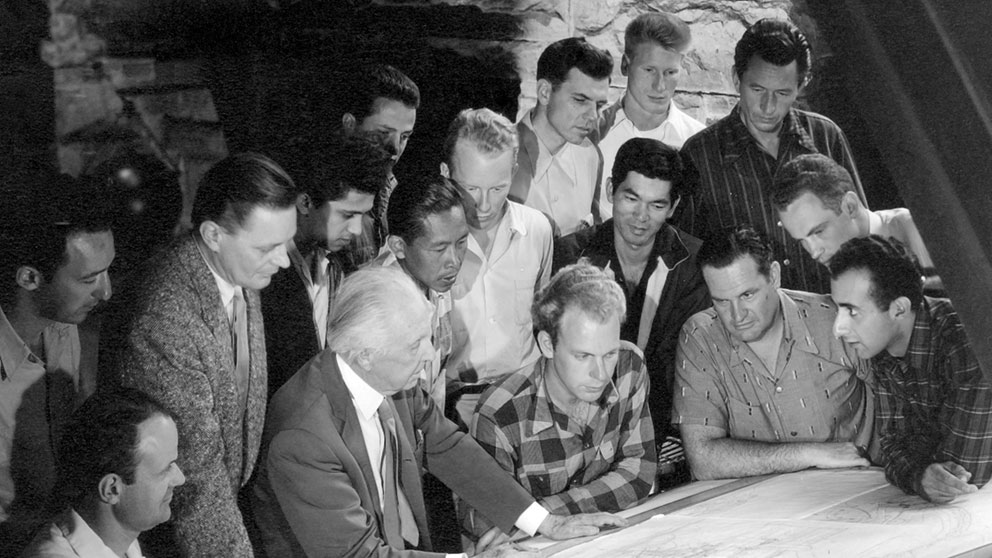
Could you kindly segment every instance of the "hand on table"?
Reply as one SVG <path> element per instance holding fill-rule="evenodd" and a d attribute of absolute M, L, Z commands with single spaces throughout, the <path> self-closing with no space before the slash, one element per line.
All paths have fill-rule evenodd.
<path fill-rule="evenodd" d="M 490 549 L 510 541 L 510 536 L 502 531 L 499 527 L 493 527 L 482 535 L 476 544 L 475 549 L 476 553 L 482 553 Z"/>
<path fill-rule="evenodd" d="M 852 442 L 826 442 L 815 445 L 814 466 L 818 468 L 825 469 L 855 467 L 866 467 L 870 466 L 870 462 L 862 456 L 857 447 Z"/>
<path fill-rule="evenodd" d="M 626 527 L 628 524 L 626 519 L 610 513 L 592 513 L 567 516 L 551 514 L 542 522 L 538 530 L 540 534 L 554 540 L 562 540 L 585 536 L 595 535 L 604 527 Z"/>
<path fill-rule="evenodd" d="M 948 461 L 947 462 L 930 464 L 924 471 L 919 481 L 919 493 L 925 499 L 931 502 L 941 504 L 949 503 L 959 495 L 972 493 L 977 491 L 978 487 L 968 483 L 972 474 L 959 464 Z"/>

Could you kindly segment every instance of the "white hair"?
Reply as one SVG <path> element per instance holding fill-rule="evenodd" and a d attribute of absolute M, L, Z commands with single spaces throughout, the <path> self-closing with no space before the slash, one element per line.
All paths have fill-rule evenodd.
<path fill-rule="evenodd" d="M 425 296 L 407 274 L 401 270 L 393 267 L 369 266 L 353 273 L 345 278 L 335 296 L 329 312 L 329 321 L 327 335 L 327 346 L 337 353 L 347 358 L 363 351 L 369 351 L 377 355 L 391 343 L 395 342 L 395 327 L 398 318 L 406 317 L 417 311 L 416 301 L 421 301 L 425 320 L 430 320 Z"/>

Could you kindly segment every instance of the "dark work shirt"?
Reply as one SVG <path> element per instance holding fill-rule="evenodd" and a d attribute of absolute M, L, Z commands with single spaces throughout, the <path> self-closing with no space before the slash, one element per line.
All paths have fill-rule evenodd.
<path fill-rule="evenodd" d="M 876 405 L 875 427 L 888 480 L 908 493 L 917 492 L 916 483 L 927 465 L 948 461 L 956 462 L 972 473 L 970 483 L 982 487 L 992 475 L 992 385 L 983 376 L 961 323 L 949 300 L 927 297 L 917 313 L 906 354 L 898 359 L 884 351 L 872 359 Z"/>
<path fill-rule="evenodd" d="M 826 117 L 793 108 L 783 121 L 777 159 L 762 149 L 741 120 L 739 105 L 729 115 L 687 140 L 681 152 L 686 160 L 689 191 L 693 197 L 686 211 L 679 216 L 678 226 L 705 241 L 708 236 L 721 228 L 748 223 L 768 238 L 772 245 L 776 259 L 782 266 L 782 286 L 791 289 L 820 293 L 829 293 L 829 275 L 827 270 L 806 254 L 798 241 L 791 238 L 779 222 L 778 214 L 771 202 L 772 179 L 781 166 L 800 154 L 821 153 L 834 159 L 851 173 L 857 192 L 864 203 L 865 197 L 847 140 L 838 126 Z"/>

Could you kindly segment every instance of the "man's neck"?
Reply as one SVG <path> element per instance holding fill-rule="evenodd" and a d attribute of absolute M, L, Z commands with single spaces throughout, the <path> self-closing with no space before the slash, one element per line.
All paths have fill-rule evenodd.
<path fill-rule="evenodd" d="M 84 507 L 75 510 L 91 529 L 115 555 L 123 558 L 127 550 L 137 537 L 139 533 L 131 530 L 122 525 L 117 519 L 110 506 L 102 504 L 96 504 L 95 508 L 91 509 Z"/>
<path fill-rule="evenodd" d="M 547 110 L 543 106 L 539 105 L 532 111 L 531 122 L 533 128 L 540 142 L 549 152 L 553 156 L 557 154 L 566 145 L 567 141 L 556 131 L 552 127 L 547 117 Z"/>
<path fill-rule="evenodd" d="M 784 318 L 781 307 L 780 307 L 771 328 L 759 339 L 746 343 L 757 356 L 759 357 L 770 374 L 774 375 L 777 367 L 777 360 L 780 346 L 784 337 Z"/>
<path fill-rule="evenodd" d="M 645 111 L 629 94 L 625 94 L 622 102 L 622 106 L 625 114 L 637 130 L 642 131 L 648 131 L 656 129 L 664 123 L 668 118 L 671 112 L 671 100 L 662 114 Z"/>
<path fill-rule="evenodd" d="M 908 351 L 909 346 L 914 328 L 917 312 L 922 311 L 922 309 L 915 311 L 909 311 L 907 317 L 904 321 L 897 323 L 897 333 L 886 349 L 891 356 L 898 358 L 904 357 Z"/>
<path fill-rule="evenodd" d="M 780 136 L 782 129 L 785 125 L 784 119 L 777 129 L 772 132 L 766 132 L 760 131 L 749 125 L 744 119 L 743 113 L 740 117 L 750 135 L 758 142 L 759 146 L 773 157 L 777 159 L 780 143 Z"/>
<path fill-rule="evenodd" d="M 31 295 L 26 290 L 18 293 L 16 300 L 12 307 L 3 309 L 8 321 L 15 332 L 20 338 L 36 356 L 44 358 L 43 331 L 52 322 L 39 316 L 35 305 L 31 299 Z"/>

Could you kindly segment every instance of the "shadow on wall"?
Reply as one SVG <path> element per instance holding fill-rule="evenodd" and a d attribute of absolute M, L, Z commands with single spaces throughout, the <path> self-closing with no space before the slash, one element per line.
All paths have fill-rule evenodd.
<path fill-rule="evenodd" d="M 513 54 L 489 41 L 508 41 L 519 35 L 519 23 L 510 15 L 485 13 L 475 7 L 368 7 L 355 10 L 344 3 L 300 3 L 275 13 L 276 17 L 261 23 L 255 37 L 266 36 L 266 42 L 256 40 L 246 48 L 232 49 L 230 42 L 207 56 L 214 80 L 211 88 L 231 152 L 254 149 L 287 161 L 310 136 L 334 133 L 341 123 L 341 101 L 355 73 L 366 63 L 388 63 L 398 68 L 419 84 L 422 100 L 415 130 L 396 172 L 401 179 L 414 173 L 437 173 L 441 148 L 448 125 L 460 109 L 487 106 L 512 118 L 516 113 L 520 83 Z"/>

